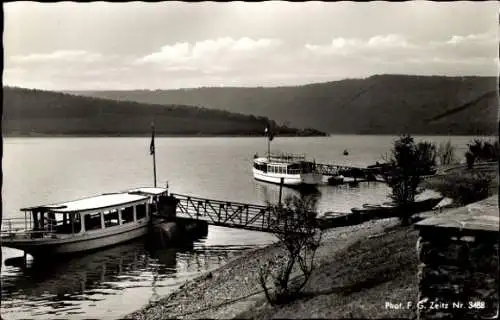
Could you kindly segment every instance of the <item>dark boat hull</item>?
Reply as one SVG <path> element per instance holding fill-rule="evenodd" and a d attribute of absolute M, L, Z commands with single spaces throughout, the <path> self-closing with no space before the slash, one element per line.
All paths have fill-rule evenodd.
<path fill-rule="evenodd" d="M 432 198 L 424 200 L 415 202 L 409 205 L 405 208 L 393 206 L 371 206 L 359 208 L 353 208 L 350 210 L 354 213 L 357 213 L 367 218 L 365 220 L 380 218 L 386 218 L 399 216 L 400 212 L 403 210 L 407 211 L 408 214 L 413 214 L 421 212 L 430 210 L 438 204 L 443 198 Z"/>

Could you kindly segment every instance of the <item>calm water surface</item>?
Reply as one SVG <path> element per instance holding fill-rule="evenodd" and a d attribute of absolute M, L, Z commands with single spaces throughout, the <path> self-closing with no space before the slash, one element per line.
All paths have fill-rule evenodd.
<path fill-rule="evenodd" d="M 96 252 L 48 263 L 34 260 L 28 257 L 28 265 L 11 265 L 12 258 L 23 256 L 21 251 L 2 247 L 2 302 L 0 311 L 3 319 L 87 318 L 114 319 L 131 312 L 173 290 L 185 281 L 205 271 L 219 266 L 248 249 L 266 245 L 276 240 L 271 234 L 210 226 L 208 235 L 186 248 L 153 248 L 142 239 Z M 29 206 L 70 200 L 96 194 L 153 185 L 152 158 L 149 154 L 149 138 L 4 138 L 2 208 L 4 217 L 20 217 L 19 208 Z M 171 192 L 224 200 L 264 204 L 268 201 L 277 202 L 280 187 L 252 180 L 251 168 L 253 155 L 257 152 L 263 155 L 267 149 L 267 141 L 263 138 L 156 138 L 156 153 L 158 184 L 162 186 L 168 181 Z M 304 153 L 318 163 L 332 163 L 359 166 L 365 166 L 379 161 L 390 148 L 394 138 L 390 136 L 331 136 L 316 138 L 276 138 L 272 143 L 273 151 Z M 318 210 L 320 214 L 327 211 L 347 211 L 364 203 L 387 201 L 388 188 L 382 183 L 361 183 L 358 187 L 338 186 L 319 186 L 321 195 Z M 461 157 L 472 137 L 450 137 L 457 148 L 457 155 Z M 417 140 L 447 141 L 448 137 L 416 137 Z M 296 192 L 284 187 L 284 196 Z M 349 156 L 342 156 L 343 149 L 349 149 Z"/>

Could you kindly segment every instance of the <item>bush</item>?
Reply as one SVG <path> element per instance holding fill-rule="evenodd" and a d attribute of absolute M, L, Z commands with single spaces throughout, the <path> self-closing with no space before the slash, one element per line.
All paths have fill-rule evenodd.
<path fill-rule="evenodd" d="M 388 160 L 389 166 L 385 178 L 387 183 L 391 189 L 390 197 L 401 210 L 400 219 L 403 226 L 409 224 L 411 211 L 404 208 L 412 204 L 417 194 L 421 192 L 419 185 L 422 180 L 422 176 L 429 174 L 435 165 L 436 157 L 436 149 L 433 143 L 427 142 L 423 142 L 416 144 L 410 135 L 404 135 L 395 141 L 392 151 L 391 156 Z"/>
<path fill-rule="evenodd" d="M 286 197 L 284 206 L 280 205 L 270 205 L 271 213 L 271 218 L 270 225 L 274 235 L 279 239 L 278 245 L 282 251 L 273 259 L 262 263 L 259 272 L 259 280 L 268 301 L 273 304 L 275 303 L 280 304 L 288 302 L 295 298 L 300 292 L 308 280 L 313 270 L 315 253 L 320 244 L 321 236 L 321 232 L 317 226 L 316 213 L 317 195 L 304 195 L 300 198 L 296 197 Z M 292 273 L 298 266 L 301 276 L 298 281 L 292 281 Z M 273 292 L 268 286 L 268 281 L 270 277 L 274 285 Z"/>
<path fill-rule="evenodd" d="M 492 175 L 480 172 L 474 173 L 464 173 L 447 176 L 442 178 L 438 181 L 434 182 L 431 188 L 438 192 L 440 192 L 444 197 L 451 198 L 456 206 L 461 206 L 488 198 L 490 185 L 493 179 Z"/>
<path fill-rule="evenodd" d="M 441 143 L 438 148 L 437 152 L 437 156 L 439 160 L 440 165 L 450 165 L 455 163 L 456 162 L 455 153 L 455 147 L 450 143 L 452 142 L 448 140 L 446 143 Z"/>
<path fill-rule="evenodd" d="M 468 150 L 465 155 L 468 167 L 470 170 L 473 166 L 476 160 L 483 161 L 498 161 L 499 155 L 500 154 L 499 149 L 499 140 L 491 141 L 478 139 L 474 139 L 468 146 Z"/>

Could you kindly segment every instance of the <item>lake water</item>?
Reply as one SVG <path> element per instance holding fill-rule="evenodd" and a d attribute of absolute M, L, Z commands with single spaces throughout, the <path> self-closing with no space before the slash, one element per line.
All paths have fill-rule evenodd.
<path fill-rule="evenodd" d="M 5 265 L 5 259 L 23 256 L 21 251 L 2 247 L 2 295 L 1 314 L 3 319 L 48 318 L 74 319 L 85 318 L 115 319 L 169 293 L 185 281 L 207 270 L 217 267 L 246 250 L 271 243 L 275 240 L 271 234 L 210 226 L 207 237 L 195 241 L 190 248 L 151 248 L 142 239 L 96 252 L 48 263 L 29 259 L 27 265 Z M 153 182 L 152 157 L 149 153 L 150 138 L 4 138 L 2 207 L 4 218 L 21 216 L 19 208 L 29 206 L 65 201 L 96 194 L 125 190 L 139 186 L 151 186 Z M 251 168 L 254 153 L 265 154 L 268 141 L 264 138 L 169 138 L 156 137 L 156 154 L 158 185 L 163 187 L 167 181 L 171 192 L 223 200 L 262 204 L 278 201 L 279 186 L 253 181 Z M 381 160 L 383 155 L 390 150 L 394 137 L 388 136 L 347 136 L 293 138 L 276 137 L 272 144 L 272 151 L 303 153 L 318 163 L 330 163 L 358 166 L 365 166 Z M 361 183 L 358 187 L 340 186 L 320 186 L 319 212 L 332 211 L 345 211 L 368 202 L 374 203 L 387 201 L 388 188 L 383 183 Z M 474 137 L 455 136 L 450 139 L 457 148 L 457 156 L 463 157 L 466 146 Z M 447 141 L 449 137 L 416 137 L 416 141 L 429 140 L 439 143 Z M 284 187 L 284 196 L 296 192 Z M 349 156 L 341 155 L 344 148 L 349 150 Z"/>

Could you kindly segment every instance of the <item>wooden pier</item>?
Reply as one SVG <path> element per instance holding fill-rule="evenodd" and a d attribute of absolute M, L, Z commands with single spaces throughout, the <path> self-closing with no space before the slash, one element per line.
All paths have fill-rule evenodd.
<path fill-rule="evenodd" d="M 276 224 L 270 207 L 262 205 L 217 200 L 172 193 L 170 195 L 177 199 L 176 214 L 177 218 L 187 218 L 197 220 L 203 220 L 212 225 L 249 230 L 265 232 L 276 232 L 276 227 L 280 225 Z"/>
<path fill-rule="evenodd" d="M 369 180 L 370 177 L 374 170 L 369 168 L 354 167 L 350 166 L 344 166 L 331 164 L 327 164 L 315 163 L 315 170 L 316 172 L 326 176 L 337 176 L 341 175 L 346 177 L 350 177 Z"/>

